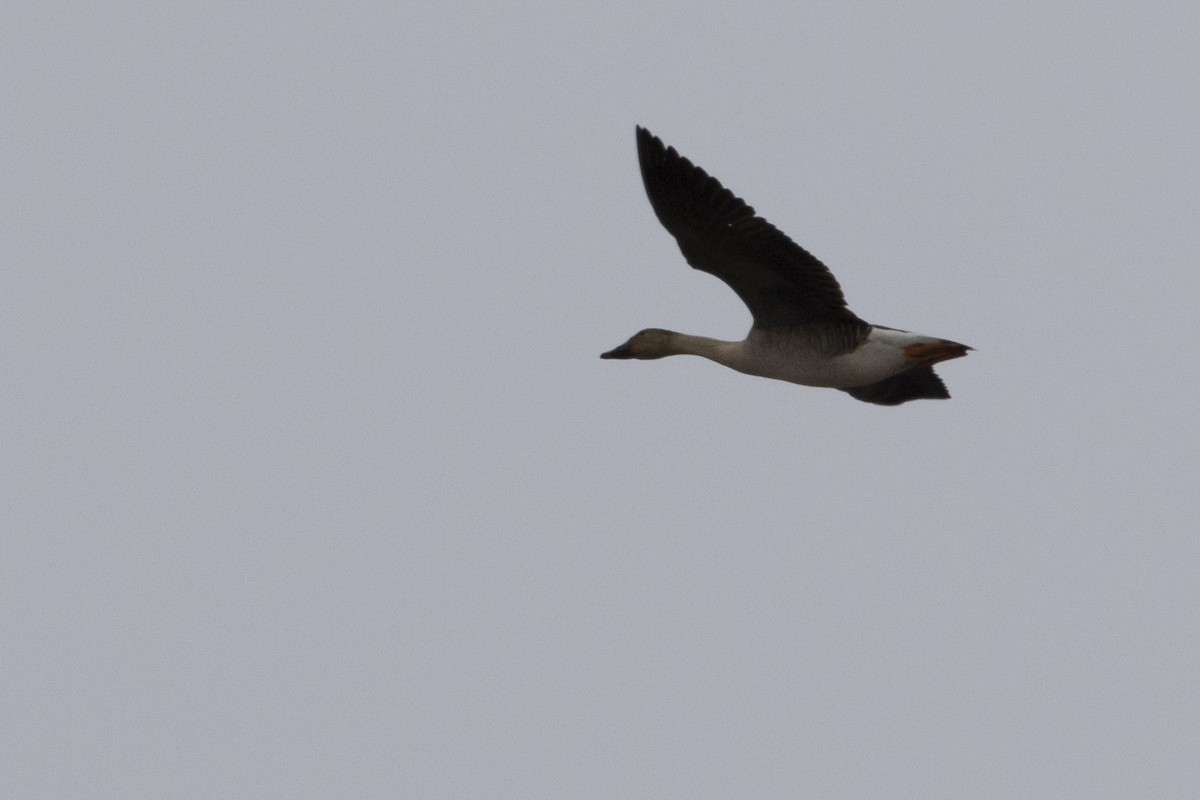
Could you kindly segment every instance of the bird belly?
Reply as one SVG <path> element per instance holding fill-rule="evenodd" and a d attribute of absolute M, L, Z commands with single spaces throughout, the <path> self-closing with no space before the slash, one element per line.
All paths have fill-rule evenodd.
<path fill-rule="evenodd" d="M 872 331 L 865 342 L 853 351 L 831 356 L 806 341 L 793 341 L 785 345 L 777 339 L 765 347 L 752 345 L 741 353 L 742 357 L 727 365 L 745 373 L 815 387 L 846 388 L 871 384 L 893 376 L 913 366 L 905 357 L 903 346 L 915 340 L 928 340 L 928 337 L 888 330 L 881 331 L 877 329 Z"/>

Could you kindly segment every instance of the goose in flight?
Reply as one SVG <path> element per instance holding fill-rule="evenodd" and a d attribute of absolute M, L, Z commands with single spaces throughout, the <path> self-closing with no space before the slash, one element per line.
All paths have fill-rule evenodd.
<path fill-rule="evenodd" d="M 950 395 L 931 365 L 965 355 L 972 348 L 956 342 L 867 323 L 848 309 L 840 286 L 826 266 L 766 220 L 756 216 L 753 208 L 644 128 L 638 126 L 636 136 L 641 173 L 648 198 L 659 221 L 676 240 L 689 265 L 720 278 L 744 301 L 753 316 L 753 325 L 743 341 L 724 341 L 658 329 L 642 330 L 620 346 L 601 355 L 605 359 L 652 359 L 681 354 L 699 355 L 743 373 L 809 386 L 839 388 L 860 401 L 893 406 L 915 399 L 946 399 Z"/>

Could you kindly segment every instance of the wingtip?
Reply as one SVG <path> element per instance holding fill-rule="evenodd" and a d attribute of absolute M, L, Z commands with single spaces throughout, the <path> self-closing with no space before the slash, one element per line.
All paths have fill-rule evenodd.
<path fill-rule="evenodd" d="M 639 142 L 645 144 L 652 143 L 664 150 L 670 148 L 661 138 L 652 132 L 646 127 L 637 124 L 636 129 L 637 138 Z"/>
<path fill-rule="evenodd" d="M 636 125 L 636 140 L 639 151 L 644 151 L 655 143 L 659 141 L 648 129 L 640 125 Z"/>

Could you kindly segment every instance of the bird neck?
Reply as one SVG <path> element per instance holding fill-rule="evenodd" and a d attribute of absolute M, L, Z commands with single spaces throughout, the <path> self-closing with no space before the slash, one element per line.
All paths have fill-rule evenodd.
<path fill-rule="evenodd" d="M 671 338 L 667 355 L 676 355 L 680 354 L 701 356 L 728 367 L 739 369 L 743 352 L 743 341 L 725 341 L 711 338 L 680 333 L 675 333 Z"/>

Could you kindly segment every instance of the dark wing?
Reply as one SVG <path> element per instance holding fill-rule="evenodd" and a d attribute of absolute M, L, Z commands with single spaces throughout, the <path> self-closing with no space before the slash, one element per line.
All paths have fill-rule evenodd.
<path fill-rule="evenodd" d="M 848 350 L 856 346 L 867 325 L 848 309 L 840 286 L 829 270 L 817 259 L 768 222 L 755 215 L 753 208 L 644 128 L 637 127 L 637 142 L 642 176 L 649 200 L 660 222 L 675 237 L 689 265 L 718 277 L 730 286 L 750 309 L 757 327 L 820 325 L 846 328 Z"/>
<path fill-rule="evenodd" d="M 950 396 L 942 380 L 936 375 L 931 367 L 917 367 L 881 381 L 872 384 L 844 389 L 851 396 L 861 401 L 883 405 L 892 406 L 916 399 L 948 399 Z"/>

